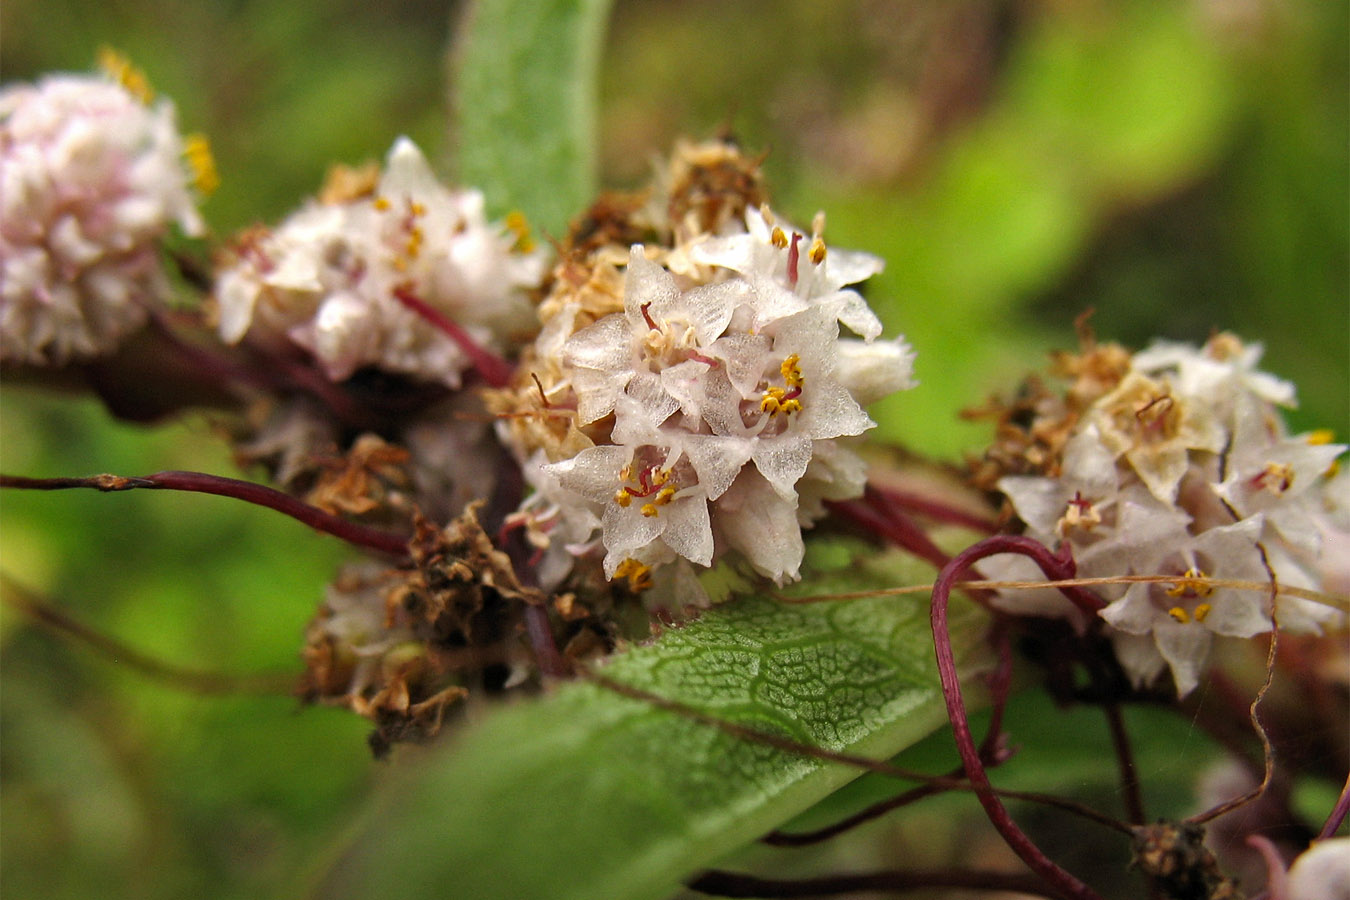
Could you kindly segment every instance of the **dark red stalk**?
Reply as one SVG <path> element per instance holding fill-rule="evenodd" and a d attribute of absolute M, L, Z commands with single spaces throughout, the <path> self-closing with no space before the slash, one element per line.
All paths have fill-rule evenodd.
<path fill-rule="evenodd" d="M 948 602 L 953 586 L 973 564 L 984 558 L 1002 553 L 1025 555 L 1040 566 L 1046 577 L 1053 580 L 1071 578 L 1075 572 L 1073 562 L 1057 556 L 1042 544 L 1026 537 L 1001 535 L 983 540 L 957 555 L 938 575 L 932 595 L 931 621 L 938 668 L 948 713 L 965 772 L 990 821 L 1009 846 L 1028 866 L 1060 895 L 1071 900 L 1101 900 L 1100 896 L 1084 883 L 1049 859 L 1017 825 L 999 798 L 989 780 L 971 732 L 957 673 L 957 667 L 948 627 Z M 1077 604 L 1086 599 L 1069 597 Z"/>
<path fill-rule="evenodd" d="M 868 532 L 878 534 L 890 542 L 941 569 L 951 558 L 939 547 L 911 520 L 896 511 L 884 512 L 877 510 L 862 500 L 826 501 L 826 505 L 830 510 L 859 526 Z"/>
<path fill-rule="evenodd" d="M 509 362 L 478 344 L 461 326 L 427 303 L 406 287 L 394 288 L 393 295 L 397 300 L 446 335 L 470 358 L 474 367 L 489 386 L 499 388 L 509 384 L 514 370 Z"/>
<path fill-rule="evenodd" d="M 993 519 L 983 517 L 924 495 L 869 483 L 866 488 L 866 495 L 871 502 L 873 497 L 882 504 L 937 521 L 960 526 L 986 534 L 994 534 L 998 529 L 998 525 Z"/>
<path fill-rule="evenodd" d="M 819 897 L 862 892 L 905 891 L 944 887 L 1017 893 L 1045 897 L 1053 897 L 1036 878 L 1027 875 L 954 869 L 895 870 L 800 879 L 772 879 L 718 870 L 708 870 L 686 883 L 686 887 L 696 892 L 719 897 L 736 898 L 782 898 Z"/>
<path fill-rule="evenodd" d="M 1145 823 L 1145 815 L 1139 780 L 1127 732 L 1124 726 L 1122 711 L 1119 705 L 1109 701 L 1102 706 L 1106 714 L 1112 742 L 1117 760 L 1124 803 L 1128 820 L 1132 825 L 1141 825 Z"/>
<path fill-rule="evenodd" d="M 554 639 L 547 611 L 542 606 L 526 603 L 523 614 L 529 639 L 541 673 L 546 677 L 563 678 L 571 674 L 570 666 L 560 654 Z"/>
<path fill-rule="evenodd" d="M 1337 802 L 1318 835 L 1318 840 L 1324 840 L 1333 837 L 1350 812 L 1350 776 L 1348 776 Z"/>
<path fill-rule="evenodd" d="M 108 474 L 85 477 L 32 478 L 0 474 L 0 488 L 47 490 L 90 488 L 108 492 L 138 489 L 160 489 L 211 494 L 233 498 L 281 512 L 321 532 L 332 535 L 360 547 L 399 557 L 407 556 L 407 537 L 351 522 L 312 506 L 273 488 L 237 479 L 195 472 L 166 471 L 142 477 L 127 477 Z"/>

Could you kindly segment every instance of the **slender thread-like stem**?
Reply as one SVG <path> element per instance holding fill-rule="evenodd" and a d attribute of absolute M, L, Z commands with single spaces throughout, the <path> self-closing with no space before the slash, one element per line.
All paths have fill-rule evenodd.
<path fill-rule="evenodd" d="M 560 653 L 554 639 L 547 611 L 544 607 L 529 603 L 525 603 L 523 615 L 529 639 L 541 673 L 546 677 L 563 678 L 571 674 L 570 666 Z"/>
<path fill-rule="evenodd" d="M 1347 776 L 1347 780 L 1333 809 L 1324 824 L 1318 836 L 1319 841 L 1333 837 L 1350 812 L 1350 776 Z"/>
<path fill-rule="evenodd" d="M 470 359 L 474 367 L 489 386 L 500 388 L 510 383 L 514 368 L 508 361 L 483 347 L 461 326 L 419 297 L 408 288 L 398 286 L 393 292 L 395 298 L 406 307 L 424 319 L 452 340 Z"/>
<path fill-rule="evenodd" d="M 594 671 L 582 672 L 580 676 L 604 689 L 628 698 L 644 702 L 682 717 L 717 729 L 734 737 L 766 745 L 782 751 L 849 766 L 893 778 L 930 784 L 945 790 L 974 791 L 973 787 L 962 778 L 932 775 L 909 770 L 867 757 L 830 750 L 726 720 L 683 703 L 607 677 Z M 1035 803 L 1063 810 L 1124 834 L 1131 834 L 1127 825 L 1083 805 L 1054 796 L 1030 792 L 990 788 L 999 796 Z"/>
<path fill-rule="evenodd" d="M 925 495 L 869 483 L 866 488 L 866 496 L 871 500 L 875 498 L 890 507 L 900 509 L 936 521 L 963 527 L 986 534 L 994 534 L 998 529 L 998 524 L 991 518 L 984 517 Z"/>
<path fill-rule="evenodd" d="M 3 601 L 53 631 L 84 644 L 116 664 L 179 689 L 206 695 L 239 694 L 288 695 L 295 677 L 287 673 L 247 675 L 236 675 L 191 669 L 154 658 L 119 640 L 103 633 L 68 616 L 55 604 L 38 597 L 36 593 L 19 584 L 6 574 L 0 572 L 0 584 L 5 588 L 0 597 Z"/>
<path fill-rule="evenodd" d="M 407 556 L 407 537 L 348 521 L 267 486 L 232 478 L 188 471 L 165 471 L 149 475 L 130 477 L 107 474 L 84 477 L 33 478 L 0 474 L 0 488 L 47 490 L 87 488 L 110 492 L 138 489 L 159 489 L 203 493 L 229 497 L 278 511 L 311 527 L 360 547 L 399 557 Z"/>
<path fill-rule="evenodd" d="M 870 532 L 874 532 L 898 547 L 915 555 L 940 569 L 951 557 L 939 547 L 911 520 L 896 511 L 883 512 L 860 500 L 826 501 L 826 506 L 837 514 Z"/>
<path fill-rule="evenodd" d="M 712 896 L 732 898 L 790 898 L 830 896 L 867 891 L 905 891 L 935 888 L 957 888 L 1018 893 L 1044 897 L 1054 897 L 1037 878 L 1023 874 L 991 872 L 962 869 L 936 869 L 932 870 L 896 870 L 849 874 L 800 879 L 774 879 L 718 870 L 705 871 L 685 884 L 690 890 Z"/>
<path fill-rule="evenodd" d="M 1131 824 L 1142 825 L 1145 821 L 1145 814 L 1138 775 L 1128 735 L 1124 725 L 1122 711 L 1118 703 L 1103 703 L 1103 710 L 1106 716 L 1113 747 L 1117 760 L 1124 803 L 1128 820 Z"/>
<path fill-rule="evenodd" d="M 1072 560 L 1057 556 L 1040 543 L 1025 537 L 1000 535 L 985 539 L 960 553 L 939 573 L 932 596 L 931 621 L 938 667 L 948 713 L 963 766 L 978 799 L 995 828 L 1014 852 L 1057 893 L 1070 900 L 1100 900 L 1099 895 L 1084 883 L 1052 861 L 1016 824 L 992 787 L 972 736 L 957 673 L 957 668 L 948 627 L 948 603 L 953 585 L 968 568 L 980 560 L 1001 553 L 1017 553 L 1028 557 L 1038 564 L 1048 578 L 1068 578 L 1074 574 Z M 1076 604 L 1081 601 L 1069 595 L 1076 589 L 1062 589 Z"/>
<path fill-rule="evenodd" d="M 785 832 L 775 830 L 762 838 L 762 842 L 770 846 L 791 847 L 810 845 L 828 840 L 894 810 L 950 789 L 936 784 L 925 784 L 873 804 L 848 817 L 826 826 L 807 832 Z M 999 622 L 990 638 L 998 653 L 999 663 L 986 680 L 991 697 L 992 712 L 986 733 L 979 752 L 988 767 L 1003 762 L 1002 722 L 1011 683 L 1012 651 L 1007 629 Z M 963 768 L 959 766 L 947 774 L 947 778 L 957 778 L 963 774 Z"/>

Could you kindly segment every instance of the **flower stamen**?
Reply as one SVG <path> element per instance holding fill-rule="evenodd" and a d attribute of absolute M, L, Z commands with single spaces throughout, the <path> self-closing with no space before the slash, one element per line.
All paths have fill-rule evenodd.
<path fill-rule="evenodd" d="M 653 580 L 650 567 L 632 558 L 626 558 L 616 568 L 614 574 L 616 578 L 623 578 L 627 580 L 629 589 L 634 592 L 644 592 L 653 586 Z"/>
<path fill-rule="evenodd" d="M 193 174 L 193 184 L 204 197 L 214 193 L 219 186 L 220 179 L 209 141 L 202 133 L 195 133 L 184 137 L 184 155 Z"/>
<path fill-rule="evenodd" d="M 1208 574 L 1198 569 L 1193 567 L 1186 570 L 1179 581 L 1165 591 L 1168 596 L 1176 598 L 1199 598 L 1210 597 L 1215 589 L 1207 583 Z"/>

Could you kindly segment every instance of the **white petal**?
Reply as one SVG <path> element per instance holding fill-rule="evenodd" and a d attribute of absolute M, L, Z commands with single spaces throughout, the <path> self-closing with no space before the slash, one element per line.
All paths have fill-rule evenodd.
<path fill-rule="evenodd" d="M 1154 631 L 1154 638 L 1159 651 L 1170 667 L 1176 684 L 1178 696 L 1184 698 L 1198 685 L 1199 674 L 1207 659 L 1212 640 L 1211 632 L 1192 623 L 1186 625 L 1168 620 L 1160 620 Z"/>
<path fill-rule="evenodd" d="M 693 562 L 703 566 L 711 566 L 713 543 L 707 500 L 701 495 L 678 498 L 660 512 L 660 518 L 667 520 L 660 537 L 671 549 Z"/>
<path fill-rule="evenodd" d="M 914 351 L 902 337 L 893 340 L 868 343 L 852 339 L 840 339 L 837 346 L 838 358 L 836 374 L 839 380 L 860 405 L 866 406 L 895 392 L 913 387 L 916 383 L 913 377 Z"/>

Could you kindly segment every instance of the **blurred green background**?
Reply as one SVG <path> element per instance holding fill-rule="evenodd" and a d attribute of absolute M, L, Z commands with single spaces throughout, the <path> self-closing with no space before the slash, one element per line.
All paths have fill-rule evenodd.
<path fill-rule="evenodd" d="M 1091 306 L 1098 335 L 1140 346 L 1156 335 L 1198 341 L 1220 328 L 1266 344 L 1266 367 L 1300 386 L 1294 427 L 1350 427 L 1350 85 L 1350 3 L 1271 0 L 1049 4 L 858 0 L 843 2 L 617 2 L 604 62 L 600 167 L 607 186 L 637 186 L 678 136 L 729 130 L 749 148 L 770 150 L 766 166 L 777 208 L 799 223 L 826 209 L 830 243 L 873 251 L 889 265 L 865 290 L 889 327 L 917 345 L 920 388 L 873 410 L 885 436 L 942 458 L 979 448 L 987 433 L 954 415 L 1042 364 L 1047 348 L 1073 346 L 1072 319 Z M 202 697 L 156 684 L 38 629 L 6 608 L 0 611 L 3 687 L 0 697 L 0 892 L 9 897 L 285 897 L 298 871 L 358 807 L 372 772 L 360 719 L 274 697 Z M 0 72 L 6 82 L 90 66 L 101 43 L 123 49 L 178 106 L 182 128 L 211 136 L 224 184 L 204 209 L 219 236 L 256 221 L 274 222 L 317 187 L 328 164 L 377 158 L 404 132 L 453 173 L 454 141 L 446 123 L 446 47 L 460 10 L 427 0 L 316 3 L 8 0 L 0 8 Z M 0 493 L 0 567 L 86 622 L 170 661 L 227 672 L 296 671 L 301 632 L 344 548 L 295 524 L 218 498 L 162 494 L 26 494 Z M 112 423 L 95 403 L 7 384 L 0 395 L 0 469 L 40 476 L 189 468 L 233 474 L 231 459 L 204 419 L 149 430 Z M 1063 757 L 1021 776 L 1048 790 Z"/>

